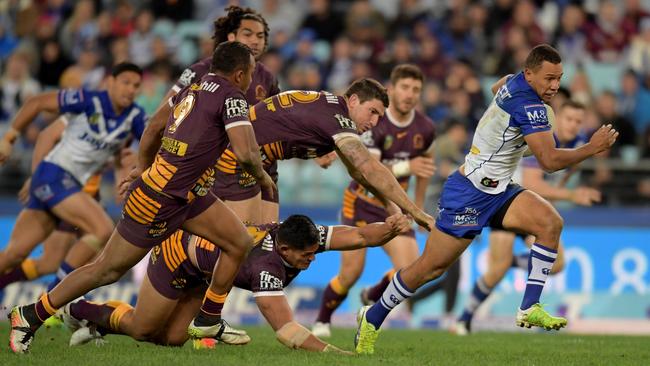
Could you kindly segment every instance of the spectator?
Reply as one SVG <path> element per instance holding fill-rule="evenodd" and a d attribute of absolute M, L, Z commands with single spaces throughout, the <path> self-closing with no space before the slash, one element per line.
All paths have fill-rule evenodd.
<path fill-rule="evenodd" d="M 600 119 L 603 124 L 611 124 L 620 133 L 616 144 L 612 148 L 610 152 L 610 157 L 620 157 L 620 151 L 627 146 L 636 146 L 636 134 L 633 126 L 629 121 L 619 114 L 616 95 L 610 91 L 604 91 L 597 98 L 595 107 Z"/>
<path fill-rule="evenodd" d="M 621 29 L 622 25 L 621 21 L 622 17 L 618 7 L 613 1 L 607 0 L 601 2 L 596 18 L 592 21 L 586 24 L 587 48 L 593 59 L 604 62 L 614 63 L 619 61 L 626 44 L 631 34 L 625 32 Z"/>
<path fill-rule="evenodd" d="M 25 101 L 28 98 L 40 92 L 40 84 L 30 75 L 28 58 L 23 52 L 14 52 L 7 60 L 0 83 L 0 132 L 4 133 L 15 114 Z"/>
<path fill-rule="evenodd" d="M 561 18 L 560 27 L 557 31 L 554 38 L 554 42 L 563 59 L 563 63 L 576 65 L 589 59 L 590 55 L 587 51 L 586 47 L 587 39 L 583 30 L 585 19 L 585 15 L 581 7 L 574 4 L 570 4 L 565 7 L 562 13 Z"/>
<path fill-rule="evenodd" d="M 134 15 L 134 8 L 128 1 L 124 0 L 119 0 L 115 9 L 114 14 L 111 20 L 111 24 L 112 34 L 117 37 L 128 37 L 135 28 L 133 19 Z"/>
<path fill-rule="evenodd" d="M 39 67 L 37 77 L 42 86 L 48 88 L 57 88 L 62 74 L 70 65 L 71 63 L 64 55 L 59 44 L 56 40 L 52 39 L 47 41 L 41 46 Z"/>
<path fill-rule="evenodd" d="M 639 90 L 638 79 L 637 75 L 631 70 L 627 70 L 623 75 L 621 82 L 621 88 L 618 97 L 618 103 L 619 113 L 625 118 L 633 122 L 635 118 L 635 111 L 637 107 L 637 103 Z"/>
<path fill-rule="evenodd" d="M 326 41 L 330 43 L 334 42 L 339 36 L 343 29 L 342 15 L 334 11 L 329 0 L 312 0 L 310 3 L 310 11 L 302 23 L 301 28 L 308 28 L 314 31 L 317 39 Z"/>
<path fill-rule="evenodd" d="M 90 0 L 80 0 L 75 6 L 73 14 L 65 23 L 60 33 L 59 40 L 66 55 L 72 59 L 78 59 L 83 48 L 88 47 L 93 44 L 98 33 L 94 16 L 94 3 Z"/>
<path fill-rule="evenodd" d="M 174 22 L 179 22 L 183 20 L 191 19 L 194 11 L 194 0 L 151 0 L 151 8 L 156 19 L 162 18 L 166 18 Z"/>
<path fill-rule="evenodd" d="M 140 67 L 144 67 L 148 65 L 153 61 L 154 57 L 152 53 L 155 36 L 152 31 L 153 21 L 153 14 L 148 10 L 143 10 L 137 15 L 135 25 L 135 30 L 131 32 L 128 37 L 129 45 L 129 53 L 131 61 L 140 66 Z"/>
<path fill-rule="evenodd" d="M 650 18 L 646 18 L 641 21 L 640 28 L 640 34 L 634 36 L 630 44 L 630 47 L 628 55 L 628 64 L 632 70 L 639 74 L 643 74 L 650 73 Z"/>

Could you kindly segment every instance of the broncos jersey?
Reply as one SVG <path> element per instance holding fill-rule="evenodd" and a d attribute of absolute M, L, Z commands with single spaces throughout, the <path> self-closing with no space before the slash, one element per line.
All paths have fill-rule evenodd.
<path fill-rule="evenodd" d="M 547 107 L 541 99 L 524 78 L 522 71 L 508 80 L 497 92 L 491 103 L 479 122 L 473 140 L 471 148 L 465 159 L 465 172 L 466 176 L 478 190 L 490 194 L 497 194 L 505 191 L 527 147 L 524 137 L 529 134 L 551 130 L 548 114 Z"/>
<path fill-rule="evenodd" d="M 93 91 L 78 89 L 60 90 L 58 97 L 59 110 L 63 114 L 66 125 L 62 138 L 44 160 L 60 166 L 68 172 L 83 185 L 90 177 L 98 172 L 107 162 L 124 145 L 132 134 L 139 140 L 144 130 L 146 119 L 144 109 L 133 103 L 118 115 L 114 112 L 112 104 L 107 91 Z"/>

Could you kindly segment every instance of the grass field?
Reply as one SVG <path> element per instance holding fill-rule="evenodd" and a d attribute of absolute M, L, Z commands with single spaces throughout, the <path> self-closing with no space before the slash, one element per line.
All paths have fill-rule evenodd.
<path fill-rule="evenodd" d="M 559 333 L 481 333 L 462 338 L 447 333 L 422 330 L 387 330 L 380 335 L 374 356 L 341 356 L 289 350 L 277 342 L 270 327 L 260 327 L 246 328 L 253 339 L 248 346 L 220 346 L 212 350 L 195 351 L 189 344 L 182 348 L 170 348 L 135 342 L 127 337 L 107 336 L 108 343 L 99 348 L 93 344 L 72 348 L 67 346 L 69 334 L 64 328 L 40 329 L 29 355 L 12 355 L 6 345 L 9 327 L 7 322 L 0 322 L 0 333 L 3 345 L 0 351 L 0 365 L 113 365 L 259 365 L 267 366 L 280 365 L 398 365 L 402 366 L 421 365 L 615 365 L 650 365 L 650 337 L 598 336 L 578 336 Z M 331 343 L 351 350 L 354 331 L 350 329 L 335 329 Z"/>

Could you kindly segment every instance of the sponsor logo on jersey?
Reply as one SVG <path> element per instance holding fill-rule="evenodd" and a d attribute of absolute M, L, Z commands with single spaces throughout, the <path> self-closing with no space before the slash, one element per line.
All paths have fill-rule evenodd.
<path fill-rule="evenodd" d="M 319 245 L 321 246 L 325 246 L 327 241 L 327 228 L 324 226 L 320 225 L 316 225 L 319 232 Z"/>
<path fill-rule="evenodd" d="M 167 221 L 163 221 L 159 222 L 155 222 L 151 224 L 151 228 L 148 231 L 148 235 L 153 238 L 159 237 L 163 235 L 168 229 L 167 225 Z"/>
<path fill-rule="evenodd" d="M 188 147 L 188 144 L 184 142 L 168 137 L 164 136 L 162 139 L 162 143 L 161 145 L 162 149 L 170 153 L 181 157 L 185 155 Z"/>
<path fill-rule="evenodd" d="M 239 117 L 243 117 L 248 119 L 248 114 L 249 112 L 247 103 L 244 99 L 238 98 L 231 98 L 233 97 L 225 99 L 226 117 L 228 119 Z"/>
<path fill-rule="evenodd" d="M 408 131 L 403 131 L 405 132 L 400 132 L 396 134 L 396 138 L 399 139 L 403 138 L 404 137 L 408 134 Z"/>
<path fill-rule="evenodd" d="M 389 150 L 392 145 L 394 141 L 394 139 L 392 135 L 387 135 L 384 140 L 383 149 L 384 150 Z"/>
<path fill-rule="evenodd" d="M 91 145 L 97 150 L 106 150 L 104 149 L 112 150 L 116 150 L 121 147 L 122 141 L 116 141 L 112 142 L 104 141 L 98 139 L 91 135 L 87 132 L 83 132 L 78 138 L 83 141 Z"/>
<path fill-rule="evenodd" d="M 351 119 L 344 116 L 340 114 L 335 114 L 334 116 L 338 122 L 341 127 L 341 128 L 348 129 L 352 129 L 356 130 L 357 128 L 355 123 Z"/>
<path fill-rule="evenodd" d="M 478 211 L 474 208 L 470 207 L 466 207 L 464 213 L 459 215 L 454 216 L 453 226 L 478 226 Z"/>
<path fill-rule="evenodd" d="M 532 128 L 545 128 L 548 124 L 548 118 L 546 108 L 543 104 L 533 104 L 531 105 L 525 105 L 524 108 L 527 118 L 530 123 Z"/>
<path fill-rule="evenodd" d="M 498 180 L 494 180 L 490 178 L 486 177 L 485 177 L 480 180 L 481 185 L 482 185 L 489 188 L 495 188 L 498 186 L 499 182 Z"/>
<path fill-rule="evenodd" d="M 183 86 L 187 86 L 191 84 L 196 75 L 196 74 L 193 70 L 188 68 L 189 69 L 185 69 L 181 75 L 178 80 L 181 85 Z"/>
<path fill-rule="evenodd" d="M 267 271 L 263 271 L 259 273 L 260 279 L 260 287 L 259 285 L 260 290 L 283 290 L 283 282 L 278 278 L 271 274 Z"/>
<path fill-rule="evenodd" d="M 176 289 L 183 289 L 185 288 L 187 284 L 187 280 L 184 278 L 174 278 L 170 283 L 171 287 L 175 288 Z"/>
<path fill-rule="evenodd" d="M 370 147 L 374 146 L 374 142 L 372 132 L 372 130 L 368 130 L 361 135 L 361 139 L 362 143 L 368 147 Z"/>
<path fill-rule="evenodd" d="M 413 145 L 414 149 L 420 149 L 424 148 L 424 139 L 422 135 L 423 134 L 417 133 L 413 138 Z"/>
<path fill-rule="evenodd" d="M 158 245 L 154 247 L 150 254 L 150 260 L 151 264 L 155 264 L 157 261 L 159 257 L 161 251 L 161 247 L 162 246 Z"/>

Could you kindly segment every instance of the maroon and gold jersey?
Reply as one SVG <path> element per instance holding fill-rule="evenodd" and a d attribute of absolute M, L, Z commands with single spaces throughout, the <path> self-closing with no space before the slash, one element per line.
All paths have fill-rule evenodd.
<path fill-rule="evenodd" d="M 423 114 L 414 110 L 410 122 L 400 125 L 391 119 L 390 113 L 388 109 L 376 126 L 362 135 L 361 139 L 371 153 L 378 155 L 383 164 L 390 165 L 404 161 L 423 155 L 431 146 L 435 138 L 435 134 L 433 122 Z M 360 198 L 378 206 L 384 206 L 376 198 L 353 179 L 348 187 L 348 191 Z M 408 191 L 410 176 L 396 178 L 404 189 Z"/>
<path fill-rule="evenodd" d="M 142 175 L 143 182 L 156 192 L 185 201 L 191 201 L 198 196 L 206 196 L 214 182 L 214 166 L 218 158 L 222 154 L 229 142 L 226 130 L 241 125 L 250 124 L 248 116 L 248 105 L 241 90 L 226 79 L 216 74 L 206 74 L 197 82 L 183 89 L 169 101 L 173 104 L 173 111 L 169 118 L 162 139 L 161 147 L 152 165 Z"/>
<path fill-rule="evenodd" d="M 288 286 L 301 271 L 288 265 L 276 250 L 276 243 L 275 239 L 279 224 L 260 225 L 248 226 L 248 230 L 254 240 L 255 245 L 241 266 L 234 282 L 234 286 L 253 292 L 254 296 L 275 295 L 281 295 L 284 287 Z M 214 244 L 202 238 L 183 233 L 182 240 L 183 252 L 188 254 L 190 243 L 195 248 L 197 268 L 205 277 L 209 278 L 218 259 L 220 252 Z M 316 225 L 320 234 L 317 253 L 323 252 L 329 249 L 332 227 Z M 188 255 L 182 255 L 184 259 Z"/>
<path fill-rule="evenodd" d="M 277 160 L 296 158 L 309 159 L 319 157 L 333 151 L 335 147 L 335 141 L 346 136 L 354 136 L 358 138 L 358 134 L 355 123 L 350 119 L 348 109 L 344 98 L 327 92 L 303 91 L 287 91 L 267 99 L 253 106 L 250 111 L 250 117 L 255 133 L 256 139 L 261 148 L 262 157 L 266 167 Z M 235 174 L 240 168 L 233 152 L 227 149 L 218 162 L 217 168 L 228 174 Z"/>
<path fill-rule="evenodd" d="M 271 96 L 278 94 L 280 91 L 278 86 L 278 82 L 274 75 L 261 63 L 257 61 L 252 77 L 252 81 L 250 86 L 245 94 L 246 100 L 251 106 Z M 197 62 L 185 69 L 175 84 L 172 89 L 175 93 L 201 79 L 201 77 L 208 73 L 213 58 L 209 57 Z"/>

